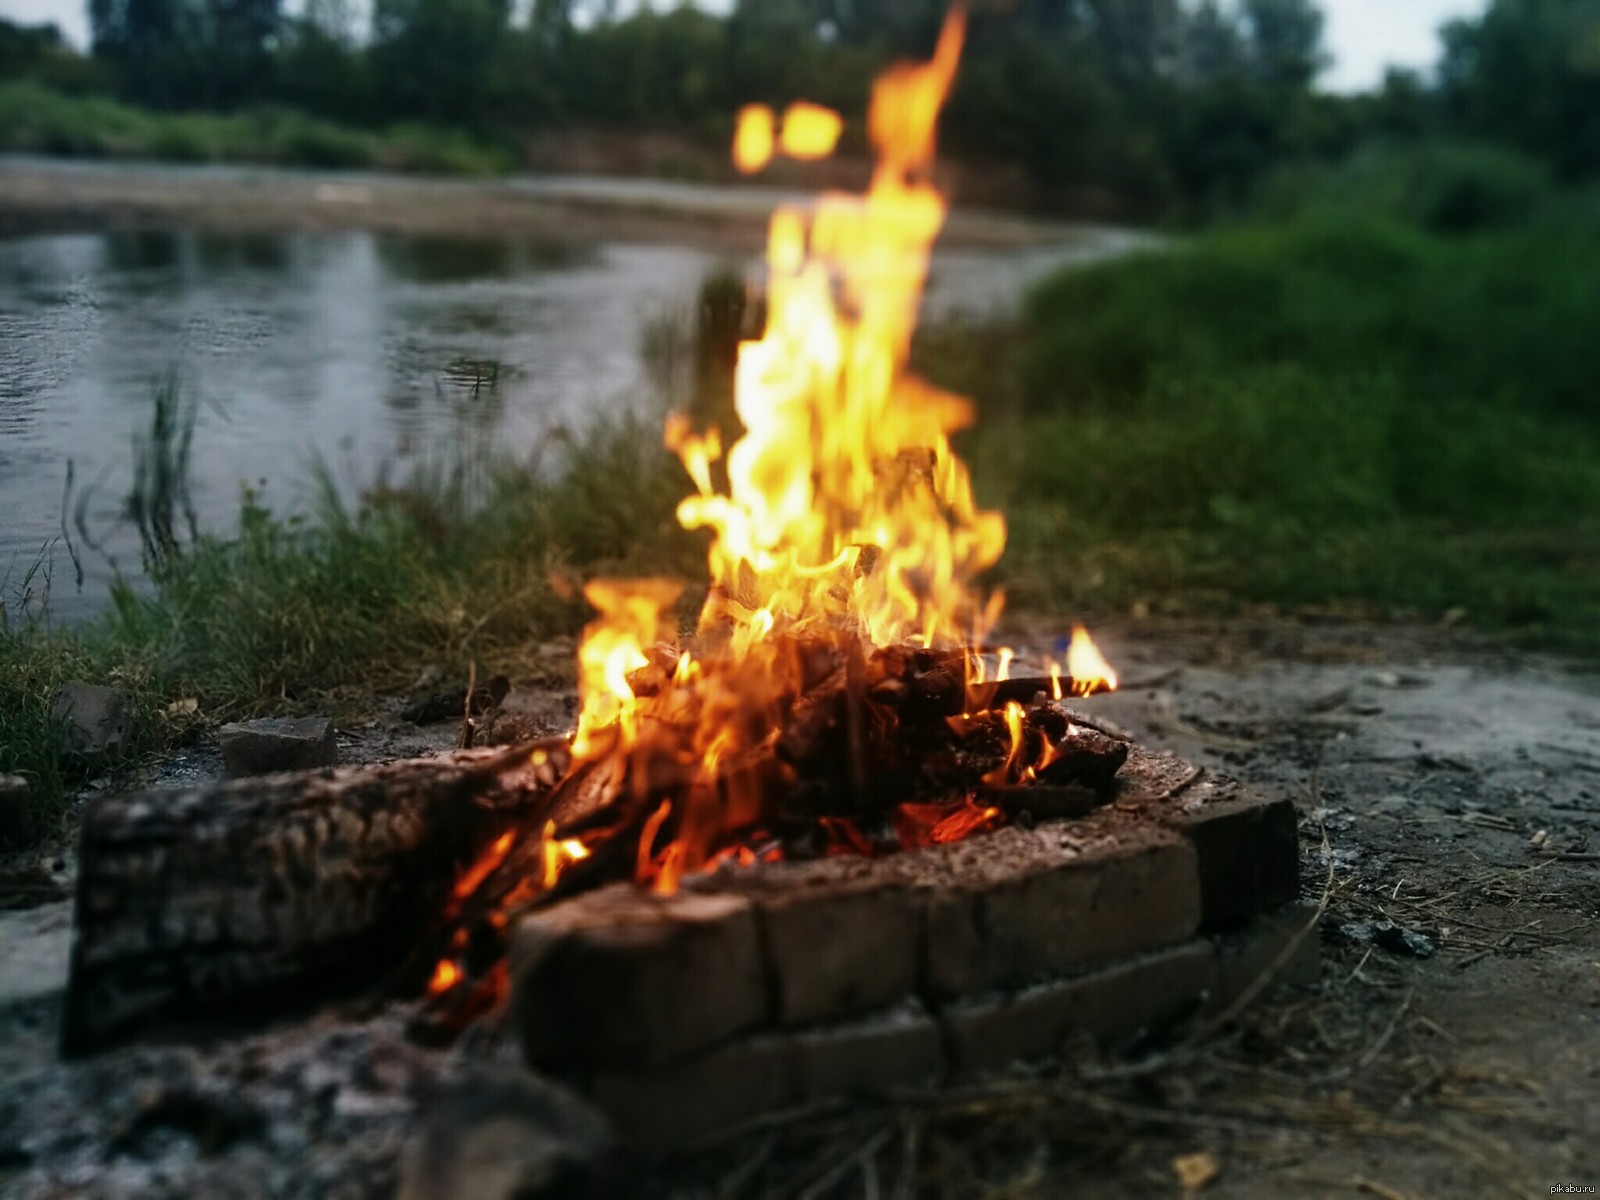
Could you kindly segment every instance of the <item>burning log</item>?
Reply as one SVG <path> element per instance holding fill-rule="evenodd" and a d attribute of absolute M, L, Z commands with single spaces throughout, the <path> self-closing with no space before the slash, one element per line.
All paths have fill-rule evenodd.
<path fill-rule="evenodd" d="M 565 768 L 565 740 L 326 772 L 275 775 L 100 799 L 83 819 L 73 951 L 60 1040 L 63 1054 L 83 1054 L 153 1022 L 216 1017 L 265 1005 L 290 1006 L 390 975 L 411 950 L 416 931 L 436 919 L 460 872 L 501 830 L 538 812 L 557 771 Z"/>

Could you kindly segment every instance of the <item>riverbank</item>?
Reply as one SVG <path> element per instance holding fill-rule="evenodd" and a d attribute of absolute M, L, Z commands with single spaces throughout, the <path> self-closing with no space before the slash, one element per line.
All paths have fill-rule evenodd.
<path fill-rule="evenodd" d="M 529 237 L 579 242 L 657 241 L 742 253 L 758 252 L 765 244 L 767 221 L 777 203 L 809 204 L 809 193 L 762 185 L 721 186 L 596 176 L 528 175 L 488 179 L 427 178 L 380 172 L 317 172 L 288 168 L 233 165 L 180 166 L 138 161 L 102 162 L 12 156 L 0 158 L 0 235 L 184 228 L 232 232 L 295 232 L 350 229 L 409 235 Z M 1107 236 L 1099 227 L 1040 221 L 1013 214 L 956 209 L 939 243 L 945 248 L 1008 249 L 1070 245 Z M 1115 237 L 1135 243 L 1144 235 L 1115 230 Z"/>

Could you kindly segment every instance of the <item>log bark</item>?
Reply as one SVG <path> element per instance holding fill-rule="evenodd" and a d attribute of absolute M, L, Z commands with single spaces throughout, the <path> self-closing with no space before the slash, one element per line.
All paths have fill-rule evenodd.
<path fill-rule="evenodd" d="M 92 804 L 83 821 L 73 943 L 61 1038 L 63 1055 L 83 1054 L 150 1026 L 290 1008 L 387 979 L 412 950 L 415 935 L 437 918 L 458 873 L 506 826 L 536 811 L 555 772 L 564 768 L 563 743 L 551 742 L 541 768 L 530 765 L 533 744 L 367 767 L 276 775 L 104 798 Z"/>

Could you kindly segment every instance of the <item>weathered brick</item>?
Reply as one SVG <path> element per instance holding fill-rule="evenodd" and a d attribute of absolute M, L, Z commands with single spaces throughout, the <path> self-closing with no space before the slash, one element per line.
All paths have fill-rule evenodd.
<path fill-rule="evenodd" d="M 937 1022 L 914 1000 L 884 1012 L 847 1023 L 816 1027 L 793 1034 L 795 1072 L 798 1094 L 803 1101 L 855 1095 L 876 1095 L 893 1088 L 931 1085 L 942 1079 L 946 1069 L 941 1033 Z"/>
<path fill-rule="evenodd" d="M 1270 971 L 1275 973 L 1262 989 L 1263 993 L 1277 986 L 1314 986 L 1320 977 L 1319 931 L 1308 926 L 1315 916 L 1316 906 L 1295 902 L 1253 918 L 1245 929 L 1212 938 L 1215 951 L 1215 971 L 1206 1008 L 1211 1012 L 1224 1010 Z"/>
<path fill-rule="evenodd" d="M 1076 824 L 1043 826 L 1031 831 L 1005 829 L 990 838 L 972 841 L 991 858 L 985 871 L 960 871 L 948 886 L 929 889 L 926 937 L 926 988 L 937 998 L 969 995 L 997 987 L 1011 987 L 1062 974 L 1084 964 L 1181 942 L 1194 934 L 1200 916 L 1195 852 L 1183 838 L 1164 828 L 1120 822 L 1115 814 L 1098 815 Z"/>
<path fill-rule="evenodd" d="M 941 1015 L 950 1039 L 955 1069 L 962 1074 L 990 1072 L 1057 1053 L 1075 1036 L 1111 1037 L 1163 1024 L 1199 1007 L 1214 979 L 1214 949 L 1209 941 L 1198 939 L 1105 966 L 1071 978 L 1042 984 L 1003 996 L 963 1001 L 946 1007 Z"/>
<path fill-rule="evenodd" d="M 337 760 L 337 743 L 334 722 L 326 717 L 268 718 L 224 725 L 219 732 L 220 747 L 227 775 L 231 778 L 333 766 Z"/>
<path fill-rule="evenodd" d="M 843 1017 L 880 1008 L 915 992 L 922 910 L 907 889 L 862 880 L 790 889 L 781 886 L 781 880 L 753 896 L 762 924 L 775 985 L 778 1021 L 787 1025 L 801 1025 Z"/>
<path fill-rule="evenodd" d="M 680 893 L 666 898 L 620 883 L 530 914 L 519 923 L 510 947 L 514 1016 L 526 1058 L 534 1066 L 563 1067 L 651 1066 L 688 1056 L 762 1023 L 766 1016 L 766 985 L 753 906 L 741 896 Z"/>
<path fill-rule="evenodd" d="M 1196 780 L 1193 767 L 1177 756 L 1133 747 L 1119 777 L 1119 807 L 1129 815 L 1163 824 L 1186 836 L 1196 850 L 1200 883 L 1202 929 L 1214 930 L 1298 898 L 1299 883 L 1298 819 L 1293 803 L 1286 799 L 1271 800 L 1240 785 L 1235 779 L 1209 771 Z"/>
<path fill-rule="evenodd" d="M 632 1146 L 657 1153 L 680 1149 L 692 1141 L 750 1119 L 795 1105 L 799 1100 L 792 1035 L 768 1034 L 744 1039 L 700 1057 L 655 1072 L 606 1071 L 591 1078 L 588 1093 Z"/>
<path fill-rule="evenodd" d="M 1165 813 L 1162 818 L 1194 844 L 1198 863 L 1202 928 L 1214 929 L 1295 900 L 1299 893 L 1298 819 L 1294 805 L 1288 798 L 1271 800 L 1248 791 L 1214 798 L 1203 793 Z"/>

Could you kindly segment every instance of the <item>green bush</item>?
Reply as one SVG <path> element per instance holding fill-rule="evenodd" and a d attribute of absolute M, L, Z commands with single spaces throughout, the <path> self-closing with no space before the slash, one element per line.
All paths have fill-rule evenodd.
<path fill-rule="evenodd" d="M 405 124 L 379 134 L 318 120 L 296 110 L 267 106 L 231 114 L 150 112 L 100 96 L 69 96 L 28 81 L 0 83 L 0 150 L 82 157 L 142 157 L 184 162 L 215 161 L 253 161 L 333 169 L 375 166 L 428 173 L 483 175 L 503 173 L 514 165 L 514 157 L 503 147 L 479 141 L 462 132 Z"/>
<path fill-rule="evenodd" d="M 1544 165 L 1504 148 L 1463 143 L 1434 142 L 1411 145 L 1375 145 L 1366 147 L 1342 163 L 1282 170 L 1264 187 L 1263 214 L 1282 218 L 1313 210 L 1378 214 L 1439 234 L 1470 234 L 1518 225 L 1540 210 L 1553 196 L 1553 181 Z"/>
<path fill-rule="evenodd" d="M 1434 235 L 1384 215 L 1311 211 L 1284 222 L 1218 231 L 1167 251 L 1055 277 L 1035 291 L 1028 302 L 1023 370 L 1026 397 L 1036 411 L 1066 404 L 1125 402 L 1160 374 L 1189 377 L 1242 368 L 1294 364 L 1325 374 L 1373 373 L 1392 376 L 1422 410 L 1461 399 L 1492 401 L 1510 410 L 1522 406 L 1581 420 L 1594 414 L 1593 380 L 1600 377 L 1600 255 L 1600 214 L 1574 201 L 1571 210 L 1552 216 L 1538 214 L 1513 228 L 1464 240 Z"/>

